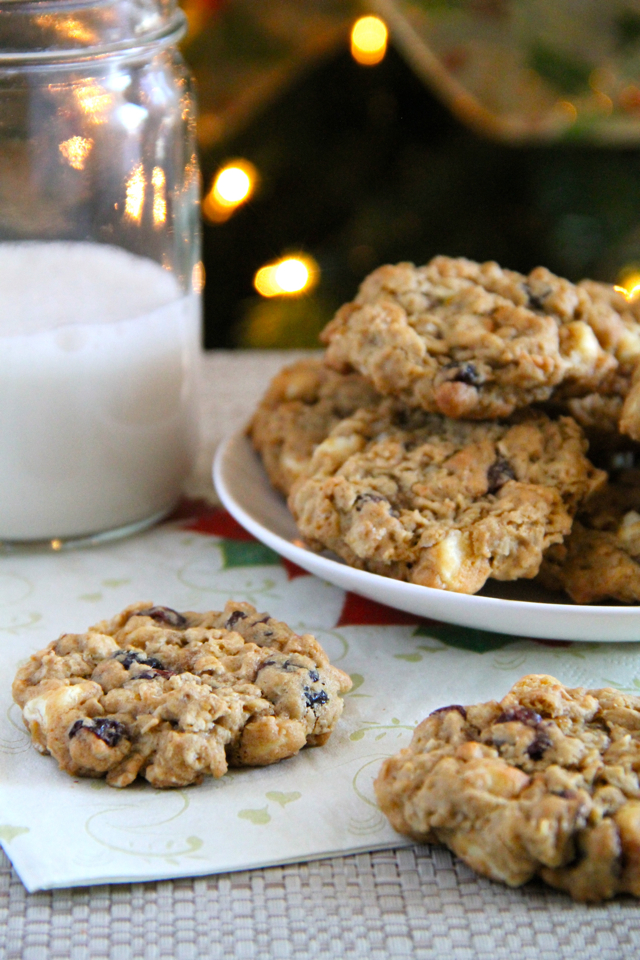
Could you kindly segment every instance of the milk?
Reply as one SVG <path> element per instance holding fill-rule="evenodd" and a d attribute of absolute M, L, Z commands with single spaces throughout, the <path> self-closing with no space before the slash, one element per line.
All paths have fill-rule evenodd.
<path fill-rule="evenodd" d="M 80 537 L 142 521 L 171 508 L 191 467 L 195 449 L 195 385 L 199 343 L 200 308 L 197 294 L 184 295 L 174 277 L 155 262 L 104 244 L 57 242 L 0 243 L 0 540 L 62 539 Z"/>

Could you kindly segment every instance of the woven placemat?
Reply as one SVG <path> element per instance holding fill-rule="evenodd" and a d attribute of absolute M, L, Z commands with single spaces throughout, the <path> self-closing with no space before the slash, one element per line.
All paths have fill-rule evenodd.
<path fill-rule="evenodd" d="M 591 907 L 575 904 L 566 896 L 533 884 L 514 892 L 477 876 L 444 849 L 416 847 L 204 878 L 47 891 L 28 895 L 3 854 L 0 866 L 0 956 L 5 960 L 47 960 L 58 957 L 73 960 L 177 960 L 272 958 L 351 958 L 431 960 L 628 960 L 640 956 L 640 906 L 629 898 Z"/>
<path fill-rule="evenodd" d="M 0 958 L 8 960 L 46 960 L 57 957 L 73 960 L 182 960 L 260 958 L 351 958 L 437 960 L 622 960 L 640 957 L 640 903 L 627 897 L 597 907 L 575 904 L 566 896 L 534 883 L 514 891 L 479 877 L 440 846 L 409 848 L 201 878 L 28 893 L 0 850 Z M 209 471 L 214 448 L 221 435 L 241 426 L 275 370 L 298 354 L 216 352 L 206 357 L 203 381 L 203 447 L 191 492 L 210 492 Z"/>

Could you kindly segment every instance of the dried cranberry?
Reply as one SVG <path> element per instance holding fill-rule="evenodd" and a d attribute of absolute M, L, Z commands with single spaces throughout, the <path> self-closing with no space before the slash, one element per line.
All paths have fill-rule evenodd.
<path fill-rule="evenodd" d="M 98 718 L 93 721 L 93 732 L 110 747 L 115 746 L 126 734 L 126 729 L 124 725 L 118 721 L 107 718 Z"/>
<path fill-rule="evenodd" d="M 146 610 L 138 611 L 135 615 L 149 617 L 159 623 L 162 623 L 175 628 L 182 629 L 186 627 L 188 622 L 184 616 L 171 608 L 160 606 L 154 606 Z"/>
<path fill-rule="evenodd" d="M 121 739 L 127 735 L 126 727 L 118 721 L 108 718 L 97 718 L 93 719 L 80 719 L 74 722 L 68 733 L 70 739 L 74 737 L 82 728 L 87 729 L 104 742 L 107 746 L 112 747 L 116 746 Z"/>
<path fill-rule="evenodd" d="M 473 386 L 480 386 L 484 381 L 484 379 L 473 363 L 467 362 L 458 367 L 452 379 L 455 382 L 461 382 Z"/>
<path fill-rule="evenodd" d="M 313 708 L 317 705 L 321 705 L 327 703 L 329 699 L 328 695 L 325 690 L 313 691 L 308 687 L 306 685 L 303 689 L 306 703 L 309 707 Z"/>
<path fill-rule="evenodd" d="M 118 660 L 122 665 L 127 670 L 135 663 L 151 667 L 153 669 L 161 670 L 165 667 L 157 658 L 149 657 L 139 651 L 133 650 L 129 650 L 114 655 L 114 659 Z"/>
<path fill-rule="evenodd" d="M 68 734 L 69 739 L 71 739 L 77 734 L 79 730 L 83 728 L 85 724 L 83 719 L 79 719 L 74 722 L 69 731 Z"/>
<path fill-rule="evenodd" d="M 552 742 L 548 734 L 544 729 L 540 728 L 536 732 L 535 738 L 529 746 L 526 751 L 530 758 L 535 761 L 542 759 L 545 752 L 548 748 L 552 746 Z"/>
<path fill-rule="evenodd" d="M 235 626 L 238 621 L 247 617 L 246 613 L 240 610 L 236 610 L 231 613 L 225 624 L 225 629 L 233 630 Z"/>
<path fill-rule="evenodd" d="M 505 723 L 515 721 L 522 723 L 528 726 L 536 726 L 542 722 L 542 717 L 536 712 L 530 708 L 518 705 L 502 712 L 494 723 Z"/>
<path fill-rule="evenodd" d="M 529 284 L 525 282 L 523 284 L 523 288 L 527 296 L 527 305 L 530 309 L 544 311 L 544 298 L 533 293 Z M 551 291 L 547 291 L 544 295 L 545 297 Z"/>
<path fill-rule="evenodd" d="M 457 704 L 453 704 L 438 708 L 432 711 L 428 716 L 433 716 L 438 714 L 447 712 L 452 711 L 456 711 L 460 713 L 465 720 L 467 715 L 465 706 Z"/>
<path fill-rule="evenodd" d="M 517 479 L 513 468 L 509 461 L 502 457 L 498 457 L 488 469 L 487 473 L 488 487 L 488 493 L 496 493 L 507 481 Z"/>
<path fill-rule="evenodd" d="M 355 503 L 356 508 L 363 504 L 367 502 L 388 502 L 384 496 L 378 494 L 370 493 L 359 494 L 356 498 Z"/>

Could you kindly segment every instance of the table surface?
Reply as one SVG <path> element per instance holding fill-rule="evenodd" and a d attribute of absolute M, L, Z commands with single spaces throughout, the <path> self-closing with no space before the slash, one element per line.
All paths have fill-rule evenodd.
<path fill-rule="evenodd" d="M 99 960 L 199 960 L 205 958 L 393 958 L 424 960 L 563 960 L 569 958 L 616 960 L 640 956 L 640 903 L 627 897 L 597 907 L 574 904 L 568 897 L 535 883 L 514 891 L 477 876 L 442 847 L 415 847 L 202 878 L 27 893 L 4 855 L 0 850 L 0 960 L 43 960 L 50 957 Z M 196 469 L 188 485 L 188 494 L 213 496 L 210 478 L 211 459 L 219 439 L 243 425 L 272 375 L 300 352 L 214 352 L 205 355 L 202 397 L 202 445 Z"/>

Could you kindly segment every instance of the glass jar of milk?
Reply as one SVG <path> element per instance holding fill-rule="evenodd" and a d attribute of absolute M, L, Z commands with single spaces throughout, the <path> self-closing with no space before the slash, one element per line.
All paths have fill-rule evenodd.
<path fill-rule="evenodd" d="M 172 0 L 0 0 L 0 542 L 3 547 L 46 540 L 53 547 L 132 532 L 154 522 L 173 508 L 192 463 L 196 446 L 195 396 L 200 339 L 199 178 L 196 155 L 194 101 L 190 78 L 176 47 L 185 19 Z"/>

